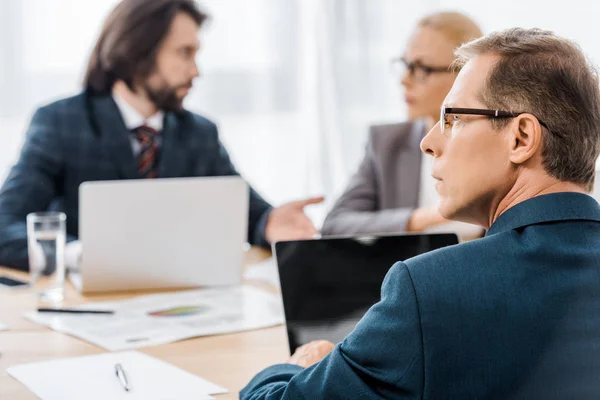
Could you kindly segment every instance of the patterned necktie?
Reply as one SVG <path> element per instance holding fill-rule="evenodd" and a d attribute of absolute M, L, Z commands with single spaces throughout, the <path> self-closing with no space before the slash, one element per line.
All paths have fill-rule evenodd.
<path fill-rule="evenodd" d="M 137 158 L 138 164 L 138 173 L 141 178 L 157 178 L 158 147 L 156 141 L 159 132 L 152 128 L 146 125 L 142 125 L 132 131 L 140 145 L 140 152 Z"/>

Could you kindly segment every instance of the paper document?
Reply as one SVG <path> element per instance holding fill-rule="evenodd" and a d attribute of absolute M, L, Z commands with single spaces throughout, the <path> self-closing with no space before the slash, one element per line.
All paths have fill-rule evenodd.
<path fill-rule="evenodd" d="M 266 282 L 271 285 L 278 288 L 280 287 L 280 283 L 276 260 L 274 257 L 270 257 L 270 258 L 258 263 L 247 266 L 244 275 L 244 279 L 249 280 L 255 280 L 262 281 Z"/>
<path fill-rule="evenodd" d="M 236 332 L 267 327 L 284 323 L 284 315 L 281 297 L 249 286 L 234 286 L 236 287 L 206 289 L 142 296 L 123 301 L 90 303 L 72 308 L 79 309 L 112 310 L 116 314 L 108 315 L 41 313 L 33 312 L 26 313 L 25 317 L 35 322 L 49 327 L 57 331 L 69 334 L 90 342 L 110 351 L 116 351 L 163 344 L 193 337 Z"/>
<path fill-rule="evenodd" d="M 227 393 L 226 389 L 160 360 L 138 352 L 130 351 L 121 353 L 113 353 L 18 365 L 7 369 L 8 373 L 23 384 L 42 400 L 77 400 L 81 399 L 92 400 L 120 399 L 135 400 L 148 400 L 211 399 L 211 394 Z M 125 390 L 121 381 L 115 373 L 115 364 L 120 364 L 125 372 L 129 391 Z"/>

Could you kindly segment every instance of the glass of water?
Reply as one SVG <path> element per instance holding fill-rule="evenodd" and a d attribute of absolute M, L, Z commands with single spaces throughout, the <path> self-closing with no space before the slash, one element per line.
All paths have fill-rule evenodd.
<path fill-rule="evenodd" d="M 27 229 L 30 276 L 30 284 L 37 294 L 40 301 L 49 302 L 61 302 L 64 298 L 65 264 L 64 253 L 66 237 L 66 215 L 61 212 L 41 212 L 27 214 Z"/>

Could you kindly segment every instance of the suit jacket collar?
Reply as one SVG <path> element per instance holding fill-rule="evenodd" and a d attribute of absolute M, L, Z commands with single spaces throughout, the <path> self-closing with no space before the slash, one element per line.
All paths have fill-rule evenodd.
<path fill-rule="evenodd" d="M 133 153 L 129 137 L 130 132 L 126 127 L 120 112 L 114 100 L 110 94 L 99 95 L 88 93 L 90 111 L 91 117 L 94 121 L 96 126 L 96 133 L 104 146 L 110 154 L 118 170 L 121 179 L 134 179 L 138 177 L 137 165 Z"/>
<path fill-rule="evenodd" d="M 410 129 L 403 142 L 404 147 L 401 152 L 402 162 L 402 167 L 399 171 L 398 181 L 400 182 L 401 188 L 398 194 L 400 204 L 410 204 L 417 206 L 420 200 L 419 198 L 421 182 L 420 181 L 420 170 L 422 157 L 429 157 L 422 154 L 420 147 L 420 143 L 424 136 L 425 130 L 425 121 L 419 119 L 411 123 Z"/>
<path fill-rule="evenodd" d="M 426 129 L 426 121 L 423 119 L 416 119 L 412 124 L 411 130 L 410 132 L 409 147 L 413 149 L 417 150 L 417 153 L 422 154 L 420 147 L 420 144 L 426 133 L 428 133 Z"/>
<path fill-rule="evenodd" d="M 185 142 L 186 137 L 183 132 L 190 132 L 193 128 L 188 125 L 184 125 L 176 113 L 165 113 L 163 124 L 163 129 L 161 134 L 163 139 L 158 162 L 158 178 L 164 178 L 181 177 L 185 175 L 189 159 L 189 151 L 188 146 Z"/>
<path fill-rule="evenodd" d="M 573 220 L 583 220 L 600 221 L 600 206 L 596 200 L 590 196 L 585 194 L 570 192 L 563 192 L 538 196 L 520 203 L 510 208 L 498 217 L 487 232 L 487 236 L 531 225 L 551 222 Z"/>

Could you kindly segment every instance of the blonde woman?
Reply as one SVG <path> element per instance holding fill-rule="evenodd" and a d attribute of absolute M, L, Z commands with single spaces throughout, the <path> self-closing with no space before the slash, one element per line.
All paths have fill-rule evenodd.
<path fill-rule="evenodd" d="M 459 223 L 449 223 L 438 213 L 436 205 L 438 200 L 431 174 L 432 157 L 423 157 L 419 147 L 420 141 L 439 119 L 441 104 L 456 78 L 456 72 L 449 68 L 453 60 L 454 51 L 460 44 L 482 36 L 482 32 L 475 22 L 465 15 L 455 12 L 438 12 L 422 18 L 418 23 L 405 48 L 403 55 L 393 62 L 402 69 L 400 81 L 408 111 L 409 122 L 371 126 L 365 157 L 343 194 L 325 219 L 322 229 L 322 235 L 371 233 L 416 232 L 438 230 L 454 230 L 464 237 L 475 237 L 481 233 L 481 228 Z"/>

